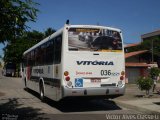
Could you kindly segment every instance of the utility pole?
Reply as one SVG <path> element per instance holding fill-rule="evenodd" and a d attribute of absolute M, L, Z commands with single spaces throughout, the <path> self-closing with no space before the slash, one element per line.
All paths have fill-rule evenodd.
<path fill-rule="evenodd" d="M 153 38 L 151 42 L 152 42 L 151 44 L 152 54 L 152 65 L 154 62 L 154 54 L 152 53 L 154 53 L 153 49 Z"/>

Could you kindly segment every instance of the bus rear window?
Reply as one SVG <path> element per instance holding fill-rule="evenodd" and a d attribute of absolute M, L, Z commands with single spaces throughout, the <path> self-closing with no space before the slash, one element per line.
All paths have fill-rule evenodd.
<path fill-rule="evenodd" d="M 68 47 L 69 51 L 92 51 L 109 50 L 122 50 L 122 40 L 119 32 L 111 30 L 105 29 L 86 28 L 70 28 L 68 32 Z"/>

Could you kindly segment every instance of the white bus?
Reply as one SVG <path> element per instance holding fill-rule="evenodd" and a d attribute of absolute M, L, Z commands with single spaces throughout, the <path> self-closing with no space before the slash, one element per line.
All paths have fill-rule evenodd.
<path fill-rule="evenodd" d="M 88 25 L 73 25 L 65 24 L 63 28 L 59 30 L 24 52 L 24 58 L 23 73 L 22 78 L 24 81 L 26 89 L 27 87 L 39 93 L 42 100 L 45 96 L 56 101 L 58 101 L 64 98 L 73 97 L 87 97 L 91 98 L 94 97 L 98 98 L 102 97 L 111 98 L 117 97 L 123 95 L 125 92 L 125 66 L 124 55 L 123 42 L 121 30 L 114 28 L 102 26 Z"/>

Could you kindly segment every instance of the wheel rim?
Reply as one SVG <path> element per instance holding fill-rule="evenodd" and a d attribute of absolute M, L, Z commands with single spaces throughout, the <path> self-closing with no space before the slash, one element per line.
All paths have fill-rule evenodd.
<path fill-rule="evenodd" d="M 43 99 L 44 98 L 44 94 L 42 88 L 40 88 L 40 98 Z"/>

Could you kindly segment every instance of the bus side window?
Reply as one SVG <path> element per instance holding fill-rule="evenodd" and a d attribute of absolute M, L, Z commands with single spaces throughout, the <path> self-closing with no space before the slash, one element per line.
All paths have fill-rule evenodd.
<path fill-rule="evenodd" d="M 55 59 L 54 60 L 55 64 L 59 64 L 61 61 L 61 55 L 62 41 L 62 35 L 58 36 L 55 38 L 55 45 L 54 43 L 55 47 L 55 52 L 54 50 L 55 54 L 54 52 L 55 56 Z"/>
<path fill-rule="evenodd" d="M 46 56 L 47 52 L 46 51 L 47 48 L 46 45 L 47 47 L 46 43 L 41 46 L 42 51 L 41 55 L 42 53 L 42 59 L 41 57 L 42 60 L 42 64 L 44 65 L 48 63 L 46 63 L 47 57 Z"/>
<path fill-rule="evenodd" d="M 27 55 L 27 66 L 30 66 L 31 64 L 31 55 L 30 51 Z"/>
<path fill-rule="evenodd" d="M 54 39 L 51 40 L 47 42 L 46 53 L 46 59 L 47 57 L 46 62 L 48 64 L 53 64 L 54 56 Z"/>
<path fill-rule="evenodd" d="M 35 52 L 36 60 L 36 65 L 40 65 L 41 61 L 41 54 L 40 50 L 41 52 L 40 47 L 39 47 L 35 49 L 37 50 Z"/>
<path fill-rule="evenodd" d="M 27 65 L 27 55 L 25 55 L 22 60 L 22 62 L 25 68 Z"/>
<path fill-rule="evenodd" d="M 36 48 L 35 51 L 35 65 L 38 65 L 38 48 Z"/>
<path fill-rule="evenodd" d="M 35 51 L 33 51 L 35 50 L 31 51 L 31 64 L 30 62 L 31 66 L 33 66 L 35 65 Z"/>

